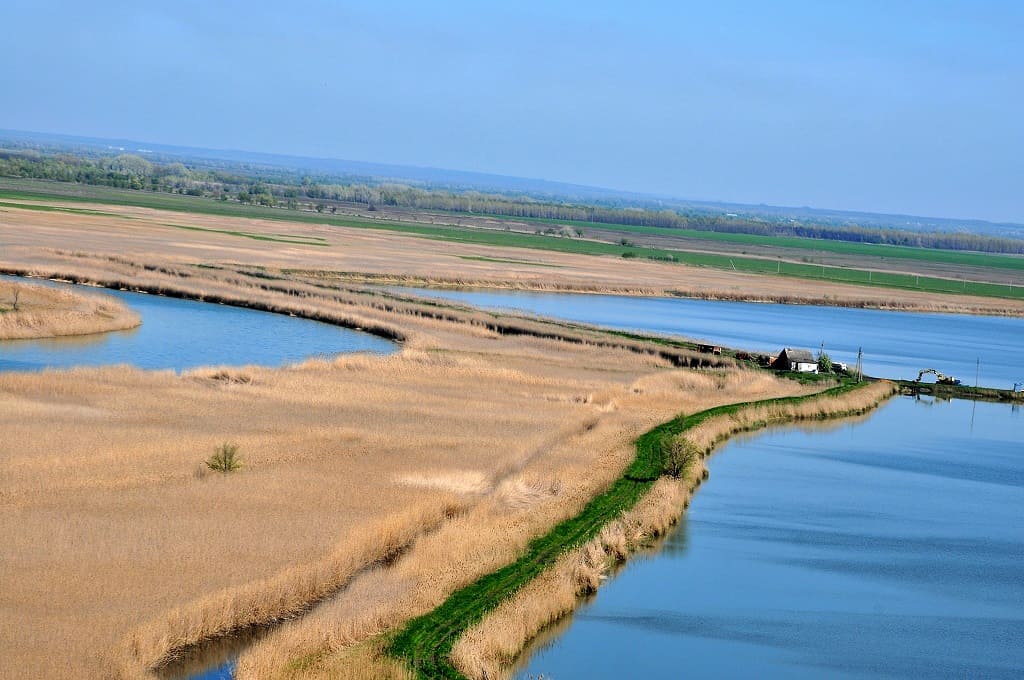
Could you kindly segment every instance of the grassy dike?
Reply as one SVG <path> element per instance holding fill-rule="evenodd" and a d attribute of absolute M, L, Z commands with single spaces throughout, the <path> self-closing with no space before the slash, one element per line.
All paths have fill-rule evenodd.
<path fill-rule="evenodd" d="M 809 416 L 797 409 L 817 400 L 843 398 L 864 387 L 847 381 L 836 387 L 805 396 L 778 398 L 720 406 L 688 416 L 681 415 L 646 432 L 635 441 L 636 456 L 624 473 L 608 490 L 593 499 L 580 514 L 557 525 L 548 533 L 533 540 L 518 560 L 454 593 L 437 609 L 411 621 L 390 640 L 389 653 L 407 662 L 419 678 L 466 678 L 449 659 L 453 645 L 465 632 L 556 562 L 561 555 L 590 541 L 608 524 L 635 505 L 663 474 L 666 449 L 677 437 L 721 416 L 732 416 L 751 409 L 756 415 L 751 419 L 737 418 L 730 431 L 758 429 L 777 422 L 810 417 L 838 417 L 862 412 L 873 406 L 857 405 L 845 410 L 841 407 Z M 763 415 L 771 412 L 785 414 L 773 417 Z M 725 437 L 724 433 L 712 439 L 718 442 Z"/>

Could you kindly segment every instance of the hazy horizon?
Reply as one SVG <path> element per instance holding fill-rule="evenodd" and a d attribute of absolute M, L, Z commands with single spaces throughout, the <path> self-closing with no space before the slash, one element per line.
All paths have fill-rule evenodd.
<path fill-rule="evenodd" d="M 445 169 L 538 179 L 681 199 L 1024 223 L 1020 162 L 1024 138 L 1018 119 L 1024 100 L 1024 7 L 1011 2 L 873 3 L 834 8 L 790 1 L 764 8 L 735 3 L 693 8 L 657 3 L 631 7 L 563 2 L 488 9 L 461 2 L 429 7 L 399 2 L 343 7 L 313 2 L 302 12 L 259 3 L 178 3 L 170 9 L 118 3 L 15 2 L 8 11 L 12 26 L 46 26 L 46 41 L 26 30 L 9 33 L 8 55 L 20 66 L 0 73 L 5 99 L 0 128 L 175 145 Z"/>
<path fill-rule="evenodd" d="M 986 223 L 996 226 L 1015 228 L 1024 226 L 1024 222 L 986 220 L 979 217 L 875 212 L 868 210 L 852 210 L 840 209 L 829 206 L 783 205 L 764 202 L 755 204 L 731 202 L 705 198 L 634 192 L 613 187 L 601 187 L 564 182 L 556 178 L 521 177 L 494 173 L 480 173 L 459 168 L 441 168 L 434 166 L 418 166 L 380 163 L 372 160 L 304 156 L 288 154 L 278 154 L 252 149 L 220 149 L 184 146 L 153 140 L 144 140 L 110 137 L 94 137 L 71 135 L 65 133 L 33 130 L 12 130 L 0 128 L 0 134 L 5 134 L 90 140 L 111 145 L 115 143 L 143 145 L 135 148 L 124 147 L 121 153 L 139 155 L 144 158 L 150 153 L 163 154 L 146 147 L 165 147 L 225 154 L 225 161 L 228 155 L 239 154 L 258 156 L 277 157 L 284 159 L 337 162 L 402 169 L 448 172 L 552 184 L 551 191 L 561 186 L 608 193 L 609 197 L 621 195 L 635 195 L 639 204 L 642 200 L 653 201 L 663 200 L 702 205 L 741 208 L 747 208 L 754 212 L 759 208 L 770 210 L 816 211 L 825 214 L 833 213 L 856 214 L 879 218 L 888 217 L 971 223 Z M 340 177 L 345 171 L 326 171 L 298 165 L 279 167 L 307 171 L 312 175 L 337 173 Z M 409 177 L 382 175 L 381 177 L 399 182 L 403 181 L 416 181 Z M 524 191 L 511 187 L 501 189 L 494 187 L 483 191 Z M 540 196 L 544 191 L 526 191 L 528 195 Z M 561 195 L 554 192 L 552 200 L 557 200 Z M 192 161 L 202 160 L 193 156 Z M 169 153 L 168 158 L 176 157 Z"/>

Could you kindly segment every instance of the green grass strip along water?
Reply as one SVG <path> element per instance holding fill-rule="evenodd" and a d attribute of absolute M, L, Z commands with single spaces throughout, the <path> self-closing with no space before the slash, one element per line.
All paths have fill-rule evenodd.
<path fill-rule="evenodd" d="M 635 442 L 636 457 L 623 474 L 608 490 L 592 499 L 581 513 L 556 525 L 550 532 L 531 541 L 523 555 L 516 561 L 478 580 L 453 594 L 441 605 L 430 613 L 412 620 L 391 639 L 389 651 L 393 656 L 405 660 L 420 678 L 439 678 L 464 680 L 464 676 L 453 666 L 449 658 L 452 647 L 462 634 L 524 586 L 554 564 L 565 552 L 578 548 L 596 536 L 604 526 L 635 505 L 664 472 L 664 447 L 676 436 L 711 418 L 732 413 L 748 407 L 793 404 L 812 399 L 839 395 L 857 388 L 855 383 L 846 384 L 806 396 L 777 398 L 715 407 L 690 416 L 681 415 L 644 433 Z"/>

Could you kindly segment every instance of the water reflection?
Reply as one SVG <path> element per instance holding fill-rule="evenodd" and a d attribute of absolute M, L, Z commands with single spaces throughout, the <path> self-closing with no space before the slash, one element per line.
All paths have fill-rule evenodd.
<path fill-rule="evenodd" d="M 49 338 L 27 339 L 17 339 L 1 341 L 5 350 L 17 351 L 19 347 L 39 348 L 48 352 L 59 352 L 65 350 L 73 350 L 84 347 L 99 346 L 108 343 L 115 342 L 119 339 L 127 339 L 139 333 L 139 326 L 135 328 L 83 335 L 63 336 Z"/>

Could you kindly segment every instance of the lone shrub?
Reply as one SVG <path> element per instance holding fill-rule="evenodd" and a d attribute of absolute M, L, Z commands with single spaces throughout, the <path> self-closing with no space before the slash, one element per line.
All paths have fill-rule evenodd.
<path fill-rule="evenodd" d="M 701 457 L 701 452 L 698 446 L 688 439 L 679 436 L 665 443 L 664 448 L 664 474 L 676 478 L 684 476 L 687 472 Z"/>
<path fill-rule="evenodd" d="M 241 463 L 237 457 L 238 445 L 228 443 L 224 443 L 216 448 L 214 454 L 206 461 L 206 465 L 212 470 L 226 473 L 235 471 L 241 468 Z"/>
<path fill-rule="evenodd" d="M 833 364 L 829 355 L 824 352 L 820 352 L 817 363 L 818 363 L 818 368 L 820 373 L 830 374 L 834 372 Z"/>

